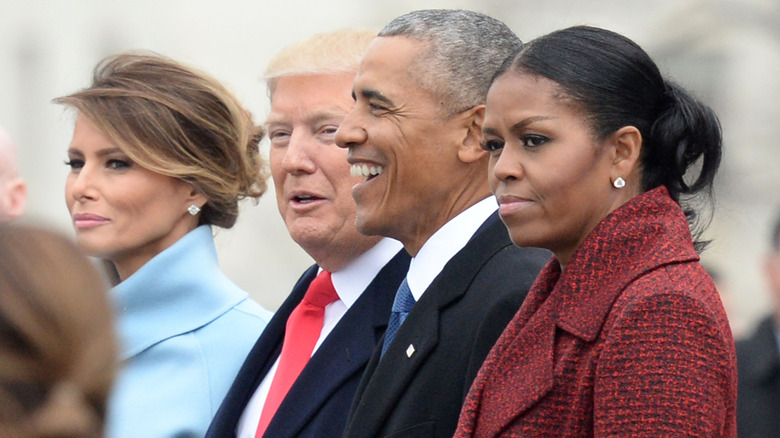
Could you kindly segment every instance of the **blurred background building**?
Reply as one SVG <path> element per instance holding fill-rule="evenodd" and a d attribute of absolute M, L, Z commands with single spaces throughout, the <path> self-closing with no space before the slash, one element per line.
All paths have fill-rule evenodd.
<path fill-rule="evenodd" d="M 253 112 L 260 123 L 268 113 L 268 99 L 260 76 L 269 58 L 283 46 L 310 34 L 347 26 L 377 29 L 404 12 L 424 8 L 465 8 L 483 12 L 505 21 L 524 41 L 569 25 L 586 24 L 609 28 L 635 40 L 653 56 L 665 74 L 683 84 L 715 108 L 722 122 L 726 149 L 717 189 L 715 215 L 707 236 L 714 241 L 702 257 L 707 267 L 717 272 L 735 334 L 743 334 L 771 307 L 760 270 L 760 257 L 768 251 L 769 221 L 780 209 L 780 148 L 775 143 L 780 136 L 780 2 L 773 0 L 572 0 L 531 1 L 527 0 L 403 0 L 392 2 L 360 0 L 209 1 L 205 0 L 0 0 L 0 122 L 12 135 L 20 149 L 21 171 L 29 186 L 28 210 L 24 221 L 46 223 L 72 236 L 71 226 L 64 200 L 65 160 L 75 115 L 51 103 L 51 99 L 88 85 L 93 66 L 105 56 L 125 50 L 152 50 L 196 66 L 221 79 Z M 291 241 L 278 214 L 272 189 L 256 206 L 246 202 L 236 228 L 218 233 L 217 243 L 223 268 L 234 280 L 270 310 L 278 306 L 310 259 Z"/>

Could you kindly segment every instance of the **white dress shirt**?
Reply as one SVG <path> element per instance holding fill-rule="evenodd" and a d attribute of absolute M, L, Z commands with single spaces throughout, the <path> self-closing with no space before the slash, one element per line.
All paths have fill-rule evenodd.
<path fill-rule="evenodd" d="M 412 294 L 418 302 L 425 291 L 440 273 L 449 260 L 463 248 L 487 218 L 498 209 L 495 197 L 491 195 L 468 208 L 452 219 L 435 232 L 423 245 L 418 253 L 411 261 L 409 270 L 406 278 Z"/>
<path fill-rule="evenodd" d="M 392 239 L 384 238 L 373 247 L 348 264 L 344 269 L 332 273 L 331 278 L 339 299 L 326 306 L 322 330 L 312 353 L 312 356 L 352 305 L 353 305 L 379 272 L 402 248 L 401 243 Z M 258 387 L 246 406 L 237 426 L 237 438 L 254 438 L 260 418 L 268 393 L 279 363 L 279 356 Z"/>

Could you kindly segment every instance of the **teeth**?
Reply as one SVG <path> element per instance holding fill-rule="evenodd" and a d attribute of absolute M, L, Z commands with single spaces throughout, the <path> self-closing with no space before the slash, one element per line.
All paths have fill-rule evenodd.
<path fill-rule="evenodd" d="M 369 166 L 365 164 L 353 164 L 350 169 L 352 176 L 361 176 L 365 177 L 374 176 L 381 174 L 384 170 L 382 166 Z"/>

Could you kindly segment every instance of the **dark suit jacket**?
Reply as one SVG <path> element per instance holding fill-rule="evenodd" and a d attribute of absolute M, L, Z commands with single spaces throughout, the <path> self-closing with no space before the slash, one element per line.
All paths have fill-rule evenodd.
<path fill-rule="evenodd" d="M 266 430 L 265 437 L 338 437 L 343 432 L 350 404 L 365 366 L 384 332 L 397 288 L 407 273 L 410 257 L 402 249 L 377 275 L 373 281 L 349 309 L 312 357 L 291 388 Z M 288 316 L 302 299 L 310 283 L 317 274 L 318 267 L 314 265 L 305 272 L 274 316 L 250 352 L 211 424 L 206 436 L 216 438 L 233 437 L 239 420 L 247 403 L 281 352 Z"/>
<path fill-rule="evenodd" d="M 735 437 L 736 369 L 734 346 L 728 321 L 715 286 L 697 259 L 684 213 L 663 187 L 632 199 L 603 220 L 584 240 L 562 272 L 557 260 L 551 261 L 539 276 L 521 310 L 502 334 L 485 361 L 465 401 L 456 437 L 681 437 Z"/>
<path fill-rule="evenodd" d="M 497 214 L 493 214 L 461 251 L 450 260 L 414 306 L 381 360 L 377 349 L 370 361 L 359 387 L 351 412 L 345 437 L 451 437 L 455 429 L 460 408 L 473 378 L 492 345 L 519 307 L 537 274 L 550 255 L 547 251 L 536 249 L 521 249 L 514 246 Z"/>
<path fill-rule="evenodd" d="M 776 325 L 772 316 L 761 321 L 754 334 L 750 338 L 736 342 L 736 348 L 738 368 L 738 385 L 737 420 L 738 434 L 740 438 L 763 438 L 780 437 L 780 353 L 775 333 Z"/>

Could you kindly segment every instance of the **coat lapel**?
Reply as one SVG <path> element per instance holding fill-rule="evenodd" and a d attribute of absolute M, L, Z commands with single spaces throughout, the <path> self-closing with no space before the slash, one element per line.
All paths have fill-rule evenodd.
<path fill-rule="evenodd" d="M 266 432 L 266 436 L 295 436 L 307 425 L 320 409 L 339 389 L 342 385 L 356 373 L 360 372 L 369 360 L 386 327 L 395 292 L 408 268 L 409 257 L 403 249 L 384 267 L 343 317 L 312 357 L 296 380 L 277 411 Z"/>
<path fill-rule="evenodd" d="M 522 416 L 553 389 L 555 382 L 556 350 L 556 330 L 562 330 L 588 343 L 597 339 L 614 303 L 626 286 L 637 276 L 666 264 L 698 259 L 689 240 L 669 242 L 665 235 L 689 235 L 684 218 L 669 219 L 670 214 L 682 214 L 662 187 L 635 198 L 605 218 L 591 233 L 574 253 L 566 271 L 562 273 L 555 258 L 543 269 L 518 314 L 508 326 L 489 354 L 467 400 L 464 416 L 472 420 L 480 436 L 498 436 L 517 418 Z M 642 251 L 662 255 L 658 259 L 639 256 Z M 475 406 L 491 415 L 481 416 L 473 410 Z M 659 227 L 679 228 L 659 232 Z M 566 350 L 567 346 L 558 346 L 559 350 Z M 511 388 L 523 388 L 517 392 Z M 559 356 L 567 351 L 558 351 Z"/>
<path fill-rule="evenodd" d="M 249 353 L 237 375 L 210 426 L 206 436 L 213 437 L 233 436 L 241 416 L 248 402 L 280 353 L 285 333 L 286 322 L 290 314 L 302 299 L 309 285 L 318 272 L 318 265 L 312 265 L 300 278 L 290 294 L 277 311 Z"/>
<path fill-rule="evenodd" d="M 424 293 L 396 334 L 384 356 L 379 360 L 380 349 L 375 350 L 358 391 L 358 396 L 352 409 L 352 418 L 362 418 L 360 425 L 353 423 L 348 427 L 360 427 L 359 436 L 375 436 L 414 379 L 419 368 L 423 367 L 438 345 L 440 315 L 444 308 L 464 295 L 473 279 L 487 260 L 509 244 L 505 228 L 496 214 L 492 214 L 461 251 L 450 260 Z"/>
<path fill-rule="evenodd" d="M 646 273 L 665 265 L 698 260 L 690 238 L 670 240 L 668 236 L 690 236 L 685 217 L 673 200 L 669 197 L 665 188 L 661 187 L 636 197 L 608 216 L 592 231 L 573 255 L 568 269 L 556 286 L 555 294 L 560 300 L 556 324 L 562 329 L 588 342 L 594 341 L 601 332 L 612 306 L 628 284 Z"/>
<path fill-rule="evenodd" d="M 483 364 L 483 370 L 490 369 L 494 372 L 480 372 L 467 399 L 464 411 L 474 404 L 475 396 L 481 410 L 494 414 L 488 417 L 476 417 L 477 427 L 481 436 L 498 436 L 519 415 L 526 411 L 553 389 L 554 380 L 554 359 L 556 303 L 550 292 L 560 276 L 560 266 L 553 260 L 542 270 L 524 304 L 499 338 Z M 531 388 L 523 391 L 515 391 L 510 388 Z M 463 413 L 474 418 L 473 413 Z M 479 393 L 473 393 L 479 387 Z M 490 395 L 483 398 L 485 392 Z M 495 397 L 498 392 L 501 396 Z"/>

